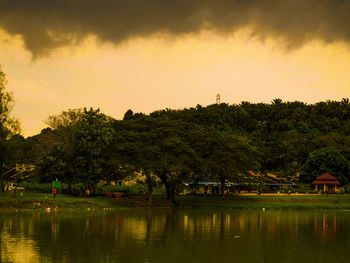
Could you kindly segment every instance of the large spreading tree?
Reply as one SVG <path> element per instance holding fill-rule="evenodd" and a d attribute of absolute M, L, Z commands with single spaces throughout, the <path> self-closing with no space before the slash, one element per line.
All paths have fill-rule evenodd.
<path fill-rule="evenodd" d="M 85 108 L 82 110 L 72 110 L 65 112 L 58 116 L 49 118 L 49 122 L 54 130 L 52 131 L 58 135 L 58 142 L 48 153 L 44 155 L 39 164 L 40 171 L 41 175 L 44 179 L 51 180 L 56 177 L 70 185 L 75 182 L 80 182 L 84 184 L 85 190 L 89 189 L 94 191 L 94 187 L 100 180 L 104 179 L 105 171 L 109 156 L 106 154 L 114 137 L 114 131 L 111 126 L 111 119 L 101 113 L 99 109 L 95 110 L 91 108 L 89 110 Z"/>
<path fill-rule="evenodd" d="M 207 178 L 219 181 L 221 186 L 220 192 L 224 196 L 226 183 L 228 181 L 234 181 L 239 182 L 242 175 L 247 174 L 249 170 L 259 170 L 259 162 L 258 162 L 260 153 L 254 146 L 250 144 L 247 138 L 227 132 L 221 132 L 213 128 L 209 128 L 205 129 L 201 128 L 193 131 L 192 140 L 193 147 L 202 160 L 201 165 L 202 167 L 201 172 Z"/>
<path fill-rule="evenodd" d="M 117 148 L 120 152 L 126 166 L 133 167 L 136 171 L 144 173 L 146 176 L 147 189 L 148 189 L 146 196 L 148 204 L 151 205 L 154 180 L 154 176 L 158 177 L 165 187 L 168 201 L 173 205 L 176 205 L 175 195 L 178 187 L 185 181 L 195 176 L 196 172 L 195 168 L 198 161 L 198 156 L 187 140 L 186 135 L 189 130 L 188 126 L 185 122 L 177 120 L 169 120 L 168 118 L 139 116 L 137 119 L 130 118 L 116 124 L 116 135 L 119 139 L 117 140 L 118 146 Z"/>

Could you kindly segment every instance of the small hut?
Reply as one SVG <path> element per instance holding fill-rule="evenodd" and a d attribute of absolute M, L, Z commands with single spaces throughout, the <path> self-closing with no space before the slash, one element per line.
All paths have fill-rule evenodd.
<path fill-rule="evenodd" d="M 340 185 L 340 182 L 335 179 L 337 178 L 327 173 L 326 173 L 317 177 L 312 183 L 314 186 L 315 184 L 315 188 L 316 192 L 318 189 L 318 185 L 323 185 L 323 189 L 325 193 L 326 192 L 328 191 L 328 187 L 329 185 L 334 186 L 334 192 L 336 192 L 336 189 L 337 185 Z"/>

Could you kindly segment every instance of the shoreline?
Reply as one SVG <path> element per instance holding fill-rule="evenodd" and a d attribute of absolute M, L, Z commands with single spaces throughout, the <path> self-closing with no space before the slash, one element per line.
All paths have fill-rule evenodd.
<path fill-rule="evenodd" d="M 274 194 L 263 194 L 261 195 L 235 195 L 223 197 L 219 196 L 195 196 L 189 195 L 183 196 L 181 195 L 176 197 L 178 204 L 176 207 L 172 207 L 170 203 L 166 200 L 164 196 L 154 196 L 152 208 L 200 208 L 215 209 L 220 208 L 225 209 L 260 209 L 293 210 L 350 210 L 350 194 L 336 194 L 332 195 L 310 194 Z M 90 197 L 80 197 L 68 195 L 59 195 L 54 199 L 51 194 L 33 193 L 24 193 L 23 197 L 18 196 L 14 198 L 13 193 L 0 193 L 0 211 L 10 210 L 29 210 L 29 211 L 50 209 L 63 210 L 88 210 L 94 209 L 98 210 L 120 208 L 148 208 L 144 195 L 132 195 L 122 198 Z"/>

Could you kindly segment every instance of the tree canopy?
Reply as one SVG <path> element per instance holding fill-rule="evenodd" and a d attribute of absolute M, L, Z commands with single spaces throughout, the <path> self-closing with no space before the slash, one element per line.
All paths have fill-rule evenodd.
<path fill-rule="evenodd" d="M 19 121 L 11 115 L 12 110 L 14 103 L 13 95 L 6 90 L 7 81 L 5 73 L 2 71 L 1 64 L 0 67 L 0 174 L 2 174 L 4 169 L 5 160 L 9 161 L 9 152 L 15 152 L 9 147 L 8 142 L 9 137 L 19 132 L 20 128 Z M 4 184 L 2 175 L 0 179 L 1 183 L 1 190 L 4 190 Z"/>
<path fill-rule="evenodd" d="M 11 115 L 14 103 L 13 96 L 7 89 L 7 78 L 0 66 L 0 172 L 19 163 L 28 163 L 37 164 L 39 168 L 39 180 L 47 182 L 57 178 L 69 184 L 76 182 L 84 184 L 85 189 L 93 188 L 100 181 L 110 182 L 131 173 L 142 173 L 147 177 L 148 199 L 152 194 L 152 188 L 156 178 L 165 186 L 168 200 L 175 204 L 175 194 L 184 182 L 197 182 L 201 180 L 215 180 L 221 183 L 223 194 L 226 180 L 238 181 L 250 170 L 262 173 L 278 173 L 283 177 L 299 176 L 300 182 L 309 183 L 322 173 L 331 173 L 343 184 L 350 184 L 350 100 L 345 98 L 340 101 L 325 101 L 312 104 L 297 101 L 285 102 L 278 98 L 269 103 L 252 103 L 244 101 L 239 104 L 230 105 L 225 103 L 194 107 L 177 110 L 166 109 L 155 111 L 149 114 L 135 113 L 130 109 L 126 111 L 122 120 L 116 120 L 101 113 L 99 109 L 72 109 L 64 111 L 60 114 L 49 116 L 45 123 L 49 126 L 38 134 L 27 138 L 19 135 L 19 121 Z M 1 184 L 3 189 L 3 181 L 1 177 Z"/>
<path fill-rule="evenodd" d="M 47 180 L 58 178 L 68 183 L 77 182 L 83 182 L 85 189 L 94 189 L 94 185 L 103 178 L 105 166 L 108 156 L 104 155 L 113 140 L 114 131 L 111 127 L 110 119 L 98 110 L 84 108 L 83 110 L 68 111 L 80 114 L 74 115 L 74 119 L 71 118 L 65 119 L 61 117 L 67 116 L 65 112 L 58 116 L 49 118 L 59 124 L 54 126 L 60 135 L 60 141 L 53 146 L 43 157 L 39 163 L 41 177 Z"/>
<path fill-rule="evenodd" d="M 301 166 L 300 171 L 300 181 L 306 183 L 310 183 L 323 173 L 328 173 L 334 176 L 343 184 L 348 184 L 350 181 L 350 164 L 348 160 L 338 151 L 331 147 L 327 147 L 311 152 L 306 162 Z"/>
<path fill-rule="evenodd" d="M 4 72 L 2 70 L 0 65 L 0 139 L 5 139 L 9 137 L 11 135 L 19 132 L 20 128 L 19 121 L 11 115 L 12 109 L 13 109 L 14 101 L 12 93 L 11 93 L 6 90 L 7 82 L 6 76 Z"/>
<path fill-rule="evenodd" d="M 50 141 L 65 142 L 59 138 L 69 138 L 70 143 L 66 143 L 66 149 L 74 148 L 78 151 L 71 150 L 73 161 L 79 155 L 80 182 L 90 176 L 92 170 L 95 175 L 94 182 L 104 179 L 111 180 L 119 177 L 117 170 L 144 173 L 150 182 L 158 178 L 167 189 L 167 196 L 171 200 L 182 182 L 195 182 L 201 180 L 217 180 L 224 186 L 226 180 L 240 181 L 241 176 L 251 170 L 262 173 L 274 172 L 286 177 L 295 176 L 301 173 L 300 180 L 308 183 L 312 179 L 305 179 L 307 167 L 310 163 L 309 153 L 328 147 L 332 147 L 334 156 L 341 155 L 340 161 L 343 166 L 350 157 L 350 106 L 347 99 L 340 101 L 327 101 L 309 105 L 302 102 L 285 102 L 276 98 L 271 104 L 246 102 L 230 105 L 223 103 L 177 110 L 165 109 L 148 114 L 138 113 L 128 110 L 125 114 L 123 120 L 109 121 L 113 124 L 106 128 L 92 128 L 94 122 L 81 122 L 86 114 L 76 109 L 48 120 L 51 128 L 37 138 L 52 138 Z M 98 137 L 86 145 L 84 137 L 89 138 L 98 130 L 102 131 Z M 331 172 L 344 184 L 349 181 L 330 169 L 323 172 Z M 96 145 L 99 145 L 100 157 L 96 159 L 93 153 Z M 46 144 L 46 139 L 38 144 Z M 98 165 L 93 164 L 101 158 Z M 150 193 L 152 192 L 152 185 L 149 185 Z M 323 171 L 316 171 L 315 176 Z M 114 134 L 111 138 L 109 130 Z"/>
<path fill-rule="evenodd" d="M 253 103 L 245 102 L 230 105 L 225 103 L 194 107 L 178 110 L 167 109 L 155 111 L 149 114 L 135 113 L 131 110 L 126 111 L 122 120 L 115 120 L 95 109 L 72 109 L 49 117 L 46 121 L 47 127 L 39 134 L 26 138 L 16 134 L 19 129 L 18 121 L 12 117 L 13 97 L 6 89 L 6 77 L 0 68 L 0 168 L 6 166 L 14 166 L 17 162 L 37 164 L 40 170 L 39 181 L 49 181 L 57 178 L 69 184 L 80 181 L 87 190 L 101 181 L 111 182 L 130 173 L 140 173 L 146 176 L 148 189 L 147 194 L 150 201 L 152 195 L 154 182 L 159 181 L 165 186 L 168 200 L 175 204 L 175 195 L 184 182 L 197 182 L 201 180 L 214 180 L 220 182 L 222 186 L 221 192 L 224 193 L 225 182 L 230 180 L 238 182 L 250 170 L 264 174 L 271 172 L 287 178 L 299 176 L 301 182 L 309 183 L 320 174 L 326 172 L 336 176 L 342 184 L 350 183 L 349 177 L 350 143 L 350 107 L 349 98 L 338 101 L 327 101 L 311 104 L 296 101 L 286 102 L 276 98 L 270 103 Z"/>

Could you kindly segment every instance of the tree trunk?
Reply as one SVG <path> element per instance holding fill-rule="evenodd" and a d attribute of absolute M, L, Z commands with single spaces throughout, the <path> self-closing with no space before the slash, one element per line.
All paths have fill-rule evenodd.
<path fill-rule="evenodd" d="M 225 195 L 225 187 L 226 189 L 225 184 L 225 178 L 220 178 L 221 190 L 221 194 L 223 198 Z"/>
<path fill-rule="evenodd" d="M 5 186 L 4 181 L 2 177 L 2 175 L 0 180 L 1 182 L 0 183 L 1 187 L 1 191 L 4 192 L 5 192 Z"/>
<path fill-rule="evenodd" d="M 153 187 L 152 180 L 151 176 L 149 172 L 145 172 L 146 176 L 147 188 L 146 198 L 147 204 L 148 206 L 152 206 L 152 201 Z"/>
<path fill-rule="evenodd" d="M 173 207 L 174 205 L 174 207 L 177 206 L 177 203 L 175 199 L 175 187 L 173 184 L 171 187 L 170 197 L 170 201 Z"/>
<path fill-rule="evenodd" d="M 84 182 L 84 189 L 83 196 L 85 197 L 89 195 L 90 194 L 89 185 L 87 182 Z"/>
<path fill-rule="evenodd" d="M 94 195 L 96 194 L 96 190 L 94 185 L 92 184 L 90 184 L 89 189 L 91 194 Z"/>
<path fill-rule="evenodd" d="M 162 176 L 161 179 L 163 183 L 165 186 L 166 190 L 167 200 L 170 202 L 171 206 L 175 207 L 177 204 L 175 198 L 175 186 L 169 183 L 166 176 Z"/>
<path fill-rule="evenodd" d="M 172 204 L 173 197 L 172 196 L 172 191 L 171 187 L 172 188 L 170 184 L 169 183 L 166 187 L 167 195 L 167 200 Z"/>
<path fill-rule="evenodd" d="M 3 173 L 3 168 L 2 170 L 3 166 L 3 162 L 1 162 L 0 165 L 0 174 L 1 172 L 0 179 L 0 183 L 1 191 L 4 192 L 5 192 L 5 186 L 4 177 L 2 173 Z"/>
<path fill-rule="evenodd" d="M 5 187 L 4 176 L 2 175 L 0 175 L 0 183 L 1 191 L 4 192 L 5 192 Z M 0 168 L 0 172 L 3 172 L 1 170 Z"/>
<path fill-rule="evenodd" d="M 68 191 L 71 195 L 72 193 L 72 182 L 68 182 Z"/>

